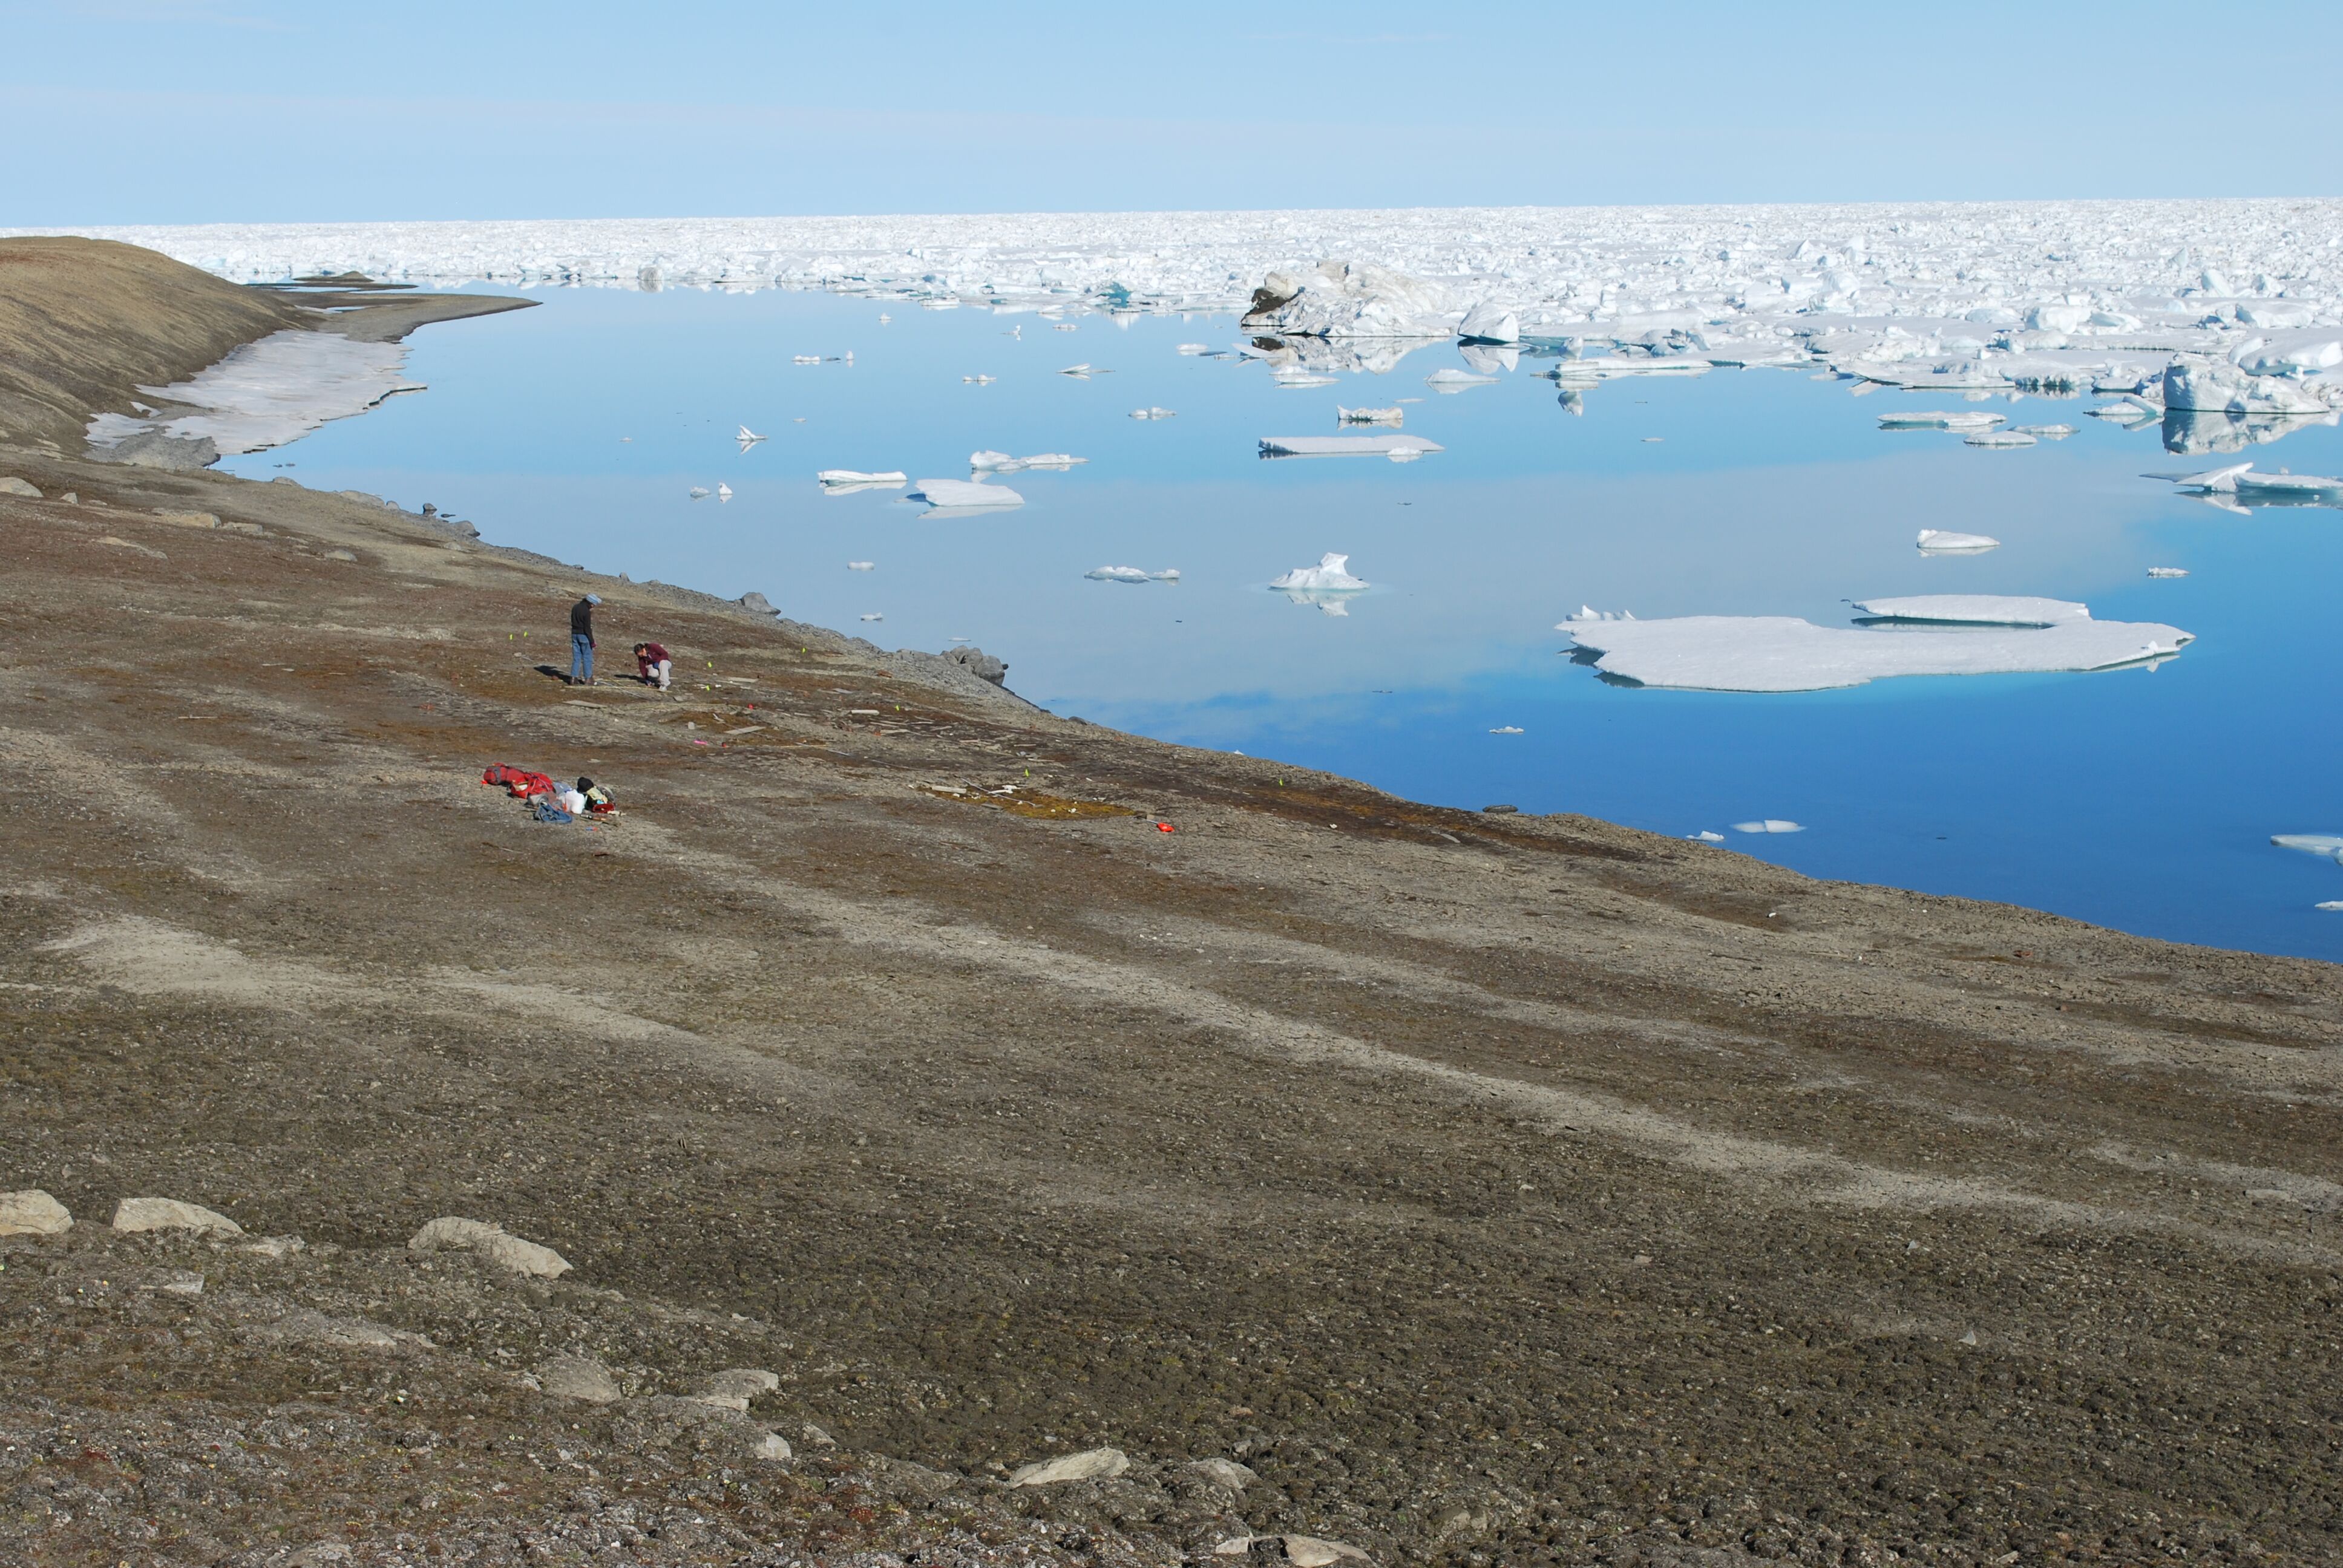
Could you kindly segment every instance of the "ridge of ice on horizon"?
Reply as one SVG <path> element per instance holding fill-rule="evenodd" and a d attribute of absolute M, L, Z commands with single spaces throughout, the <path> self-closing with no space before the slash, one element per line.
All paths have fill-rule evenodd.
<path fill-rule="evenodd" d="M 782 287 L 1041 307 L 1239 310 L 1269 272 L 1309 273 L 1330 257 L 1348 257 L 1432 286 L 1449 302 L 1448 325 L 1505 337 L 1621 322 L 1760 331 L 1795 317 L 1926 317 L 2036 338 L 2074 336 L 2116 345 L 2220 313 L 2225 326 L 2288 341 L 2247 368 L 2326 369 L 2322 328 L 2343 324 L 2343 198 L 1069 214 L 106 226 L 78 232 L 147 246 L 237 281 L 276 281 L 332 268 L 397 281 L 739 289 Z"/>

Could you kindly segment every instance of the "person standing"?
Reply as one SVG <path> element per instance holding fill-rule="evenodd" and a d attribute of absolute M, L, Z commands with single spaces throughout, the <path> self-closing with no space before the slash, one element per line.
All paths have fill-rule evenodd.
<path fill-rule="evenodd" d="M 602 602 L 598 595 L 589 593 L 570 608 L 570 627 L 572 648 L 572 664 L 568 683 L 593 686 L 595 642 L 591 618 L 593 608 Z"/>
<path fill-rule="evenodd" d="M 669 689 L 671 675 L 671 658 L 668 649 L 654 641 L 636 644 L 633 651 L 638 660 L 639 679 L 664 692 Z"/>

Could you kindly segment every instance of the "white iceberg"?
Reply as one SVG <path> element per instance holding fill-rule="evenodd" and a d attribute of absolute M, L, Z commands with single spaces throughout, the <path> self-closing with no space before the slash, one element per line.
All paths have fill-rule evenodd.
<path fill-rule="evenodd" d="M 1467 312 L 1457 329 L 1459 337 L 1468 342 L 1509 345 L 1518 343 L 1523 336 L 1519 313 L 1494 303 L 1484 302 Z"/>
<path fill-rule="evenodd" d="M 975 481 L 944 478 L 920 478 L 908 494 L 908 498 L 923 501 L 937 508 L 1002 508 L 1023 505 L 1024 497 L 1007 487 Z"/>
<path fill-rule="evenodd" d="M 1302 368 L 1282 368 L 1272 371 L 1272 384 L 1279 387 L 1288 389 L 1304 389 L 1337 384 L 1338 377 L 1317 374 Z"/>
<path fill-rule="evenodd" d="M 817 472 L 817 479 L 828 489 L 845 490 L 878 487 L 899 487 L 908 483 L 907 476 L 900 471 L 866 472 L 844 469 L 829 469 Z"/>
<path fill-rule="evenodd" d="M 1749 692 L 1782 692 L 1836 689 L 1900 676 L 2088 671 L 2150 662 L 2175 655 L 2194 635 L 2160 623 L 2070 621 L 2042 628 L 1898 631 L 1823 628 L 1796 618 L 1712 616 L 1568 626 L 1578 648 L 1598 654 L 1594 666 L 1610 676 L 1650 687 Z"/>
<path fill-rule="evenodd" d="M 1871 618 L 1906 621 L 2032 627 L 2043 627 L 2090 619 L 2087 605 L 2044 598 L 1980 595 L 1924 595 L 1855 601 L 1853 608 Z"/>
<path fill-rule="evenodd" d="M 1707 829 L 1704 829 L 1688 837 L 1697 841 L 1711 844 L 1725 842 L 1725 835 Z"/>
<path fill-rule="evenodd" d="M 1327 262 L 1307 271 L 1269 271 L 1242 324 L 1246 328 L 1277 335 L 1326 337 L 1448 337 L 1457 319 L 1446 287 L 1367 262 Z"/>
<path fill-rule="evenodd" d="M 2181 473 L 2160 471 L 2147 474 L 2142 477 L 2169 480 L 2181 491 L 2204 494 L 2223 494 L 2236 492 L 2239 477 L 2252 468 L 2253 463 L 2248 461 L 2208 469 Z"/>
<path fill-rule="evenodd" d="M 1885 414 L 1879 417 L 1879 427 L 1884 429 L 1935 429 L 1953 431 L 1982 431 L 1990 429 L 2006 422 L 2006 417 L 2000 414 L 1979 410 L 1942 411 L 1937 409 Z"/>
<path fill-rule="evenodd" d="M 711 492 L 705 487 L 694 486 L 688 490 L 689 498 L 695 500 L 708 497 Z"/>
<path fill-rule="evenodd" d="M 1440 393 L 1455 393 L 1479 386 L 1496 383 L 1499 377 L 1458 368 L 1449 367 L 1434 371 L 1424 378 L 1425 384 Z"/>
<path fill-rule="evenodd" d="M 1366 588 L 1370 584 L 1347 571 L 1348 555 L 1331 552 L 1323 555 L 1317 566 L 1293 568 L 1273 579 L 1269 586 L 1275 589 L 1350 592 Z"/>
<path fill-rule="evenodd" d="M 821 361 L 820 356 L 797 355 L 793 357 L 793 363 L 799 365 L 819 365 Z"/>
<path fill-rule="evenodd" d="M 1921 529 L 1917 537 L 1917 548 L 1924 552 L 1940 554 L 1963 553 L 1979 553 L 1998 548 L 2001 541 L 1988 536 L 1936 529 Z"/>
<path fill-rule="evenodd" d="M 847 565 L 849 570 L 868 571 L 875 568 L 875 563 L 869 561 L 850 561 Z"/>
<path fill-rule="evenodd" d="M 1017 460 L 1020 467 L 1026 469 L 1046 468 L 1051 469 L 1061 469 L 1088 463 L 1088 458 L 1063 453 L 1046 453 L 1028 456 Z"/>
<path fill-rule="evenodd" d="M 1208 345 L 1197 343 L 1177 345 L 1176 352 L 1180 355 L 1192 357 L 1210 354 L 1212 350 Z"/>
<path fill-rule="evenodd" d="M 1338 424 L 1383 424 L 1396 427 L 1403 423 L 1404 408 L 1396 406 L 1381 408 L 1358 407 L 1353 408 L 1337 406 Z"/>
<path fill-rule="evenodd" d="M 1092 372 L 1092 367 L 1088 361 L 1061 368 L 1060 374 L 1077 377 L 1087 378 Z"/>
<path fill-rule="evenodd" d="M 767 437 L 753 431 L 744 424 L 739 427 L 736 437 L 739 445 L 740 451 L 745 454 L 755 445 L 765 441 Z"/>
<path fill-rule="evenodd" d="M 1513 726 L 1502 726 L 1490 729 L 1488 732 L 1493 735 L 1516 735 L 1525 733 L 1522 727 Z"/>
<path fill-rule="evenodd" d="M 1151 580 L 1151 575 L 1141 568 L 1121 566 L 1101 566 L 1084 574 L 1086 578 L 1130 583 L 1141 583 Z"/>
<path fill-rule="evenodd" d="M 2036 445 L 2036 437 L 2031 435 L 2012 431 L 1988 431 L 1966 435 L 1963 442 L 1969 447 L 1990 448 L 2013 448 L 2029 447 Z"/>
<path fill-rule="evenodd" d="M 1259 441 L 1260 453 L 1265 457 L 1369 456 L 1401 458 L 1445 450 L 1440 445 L 1419 437 L 1402 435 L 1262 437 Z"/>
<path fill-rule="evenodd" d="M 2177 578 L 2188 577 L 2189 573 L 2187 568 L 2162 567 L 2147 568 L 2147 576 L 2152 578 Z"/>
<path fill-rule="evenodd" d="M 1011 471 L 1021 467 L 1020 460 L 1006 453 L 986 449 L 972 453 L 969 460 L 970 468 L 977 472 L 996 471 Z"/>
<path fill-rule="evenodd" d="M 728 483 L 719 482 L 715 493 L 720 503 L 729 502 L 734 493 Z"/>
<path fill-rule="evenodd" d="M 1734 830 L 1746 834 L 1787 834 L 1805 831 L 1803 825 L 1792 820 L 1776 819 L 1765 819 L 1730 824 Z"/>
<path fill-rule="evenodd" d="M 2274 846 L 2343 861 L 2343 835 L 2316 834 L 2283 834 L 2272 836 L 2270 841 Z"/>
<path fill-rule="evenodd" d="M 1131 411 L 1130 417 L 1136 419 L 1161 419 L 1175 417 L 1176 411 L 1156 407 L 1151 407 Z"/>
<path fill-rule="evenodd" d="M 996 378 L 987 373 L 963 376 L 963 384 L 988 385 L 992 384 Z"/>
<path fill-rule="evenodd" d="M 2225 413 L 2232 415 L 2326 415 L 2334 407 L 2294 379 L 2271 376 L 2253 376 L 2237 367 L 2203 356 L 2181 353 L 2167 367 L 2163 385 L 2163 405 L 2167 410 Z"/>

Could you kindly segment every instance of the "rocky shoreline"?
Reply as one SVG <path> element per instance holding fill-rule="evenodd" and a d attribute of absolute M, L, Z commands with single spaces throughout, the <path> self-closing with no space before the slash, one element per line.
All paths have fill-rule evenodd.
<path fill-rule="evenodd" d="M 0 1237 L 0 1556 L 29 1563 L 1302 1563 L 1339 1543 L 1380 1563 L 2257 1562 L 2334 1555 L 2343 975 L 2331 965 L 2156 943 L 2022 910 L 1805 879 L 1736 855 L 1574 817 L 1447 811 L 1272 761 L 1189 750 L 1049 716 L 964 666 L 871 646 L 686 590 L 597 577 L 356 496 L 85 459 L 0 417 L 4 759 L 14 830 L 0 839 L 0 1191 L 44 1191 L 80 1223 Z M 690 674 L 672 694 L 558 679 L 566 604 L 590 587 L 609 644 L 654 632 Z M 496 763 L 596 778 L 618 796 L 616 819 L 549 825 L 479 778 Z M 153 1197 L 198 1206 L 244 1232 L 104 1224 Z M 164 358 L 145 337 L 92 347 L 91 364 Z M 166 303 L 144 295 L 84 312 L 159 321 Z M 1016 1472 L 1062 1461 L 1077 1478 L 1015 1486 Z"/>

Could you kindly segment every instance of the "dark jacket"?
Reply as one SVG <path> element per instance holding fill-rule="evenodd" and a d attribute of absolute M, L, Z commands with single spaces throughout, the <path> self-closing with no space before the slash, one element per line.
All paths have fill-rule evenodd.
<path fill-rule="evenodd" d="M 594 645 L 591 619 L 593 606 L 582 598 L 573 605 L 570 611 L 570 629 L 573 636 L 584 636 L 590 646 Z"/>

